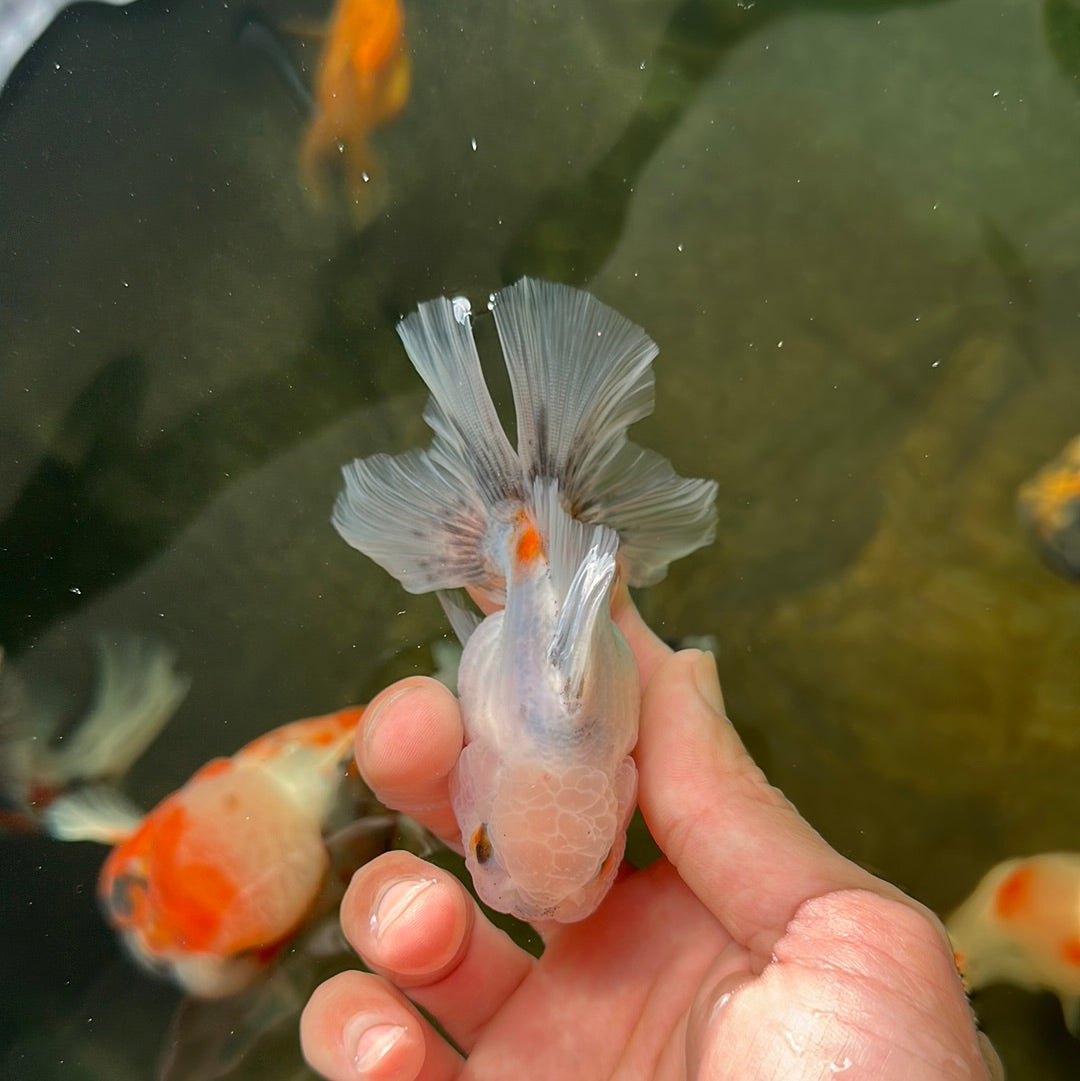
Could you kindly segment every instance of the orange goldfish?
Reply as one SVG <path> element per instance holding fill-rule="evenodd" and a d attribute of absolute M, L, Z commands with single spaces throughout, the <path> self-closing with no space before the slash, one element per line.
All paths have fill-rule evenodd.
<path fill-rule="evenodd" d="M 947 928 L 965 984 L 970 991 L 995 982 L 1008 982 L 1032 989 L 1048 989 L 1059 995 L 1068 1028 L 1080 1038 L 1080 853 L 1049 853 L 1001 862 L 986 874 L 970 897 L 948 918 Z"/>
<path fill-rule="evenodd" d="M 57 838 L 114 843 L 99 877 L 99 898 L 106 915 L 137 962 L 146 969 L 171 976 L 187 993 L 204 998 L 222 997 L 240 990 L 258 976 L 317 909 L 331 867 L 323 829 L 339 805 L 362 706 L 285 725 L 254 740 L 230 758 L 213 759 L 144 817 L 126 807 L 114 792 L 88 787 L 53 802 L 44 814 L 46 828 Z M 386 844 L 392 819 L 384 816 L 361 821 L 380 842 L 364 856 L 369 859 Z"/>
<path fill-rule="evenodd" d="M 364 187 L 379 171 L 378 161 L 368 142 L 373 131 L 395 117 L 405 105 L 409 93 L 410 67 L 404 39 L 404 15 L 400 0 L 337 0 L 319 59 L 315 83 L 315 112 L 304 135 L 300 151 L 300 170 L 309 189 L 318 200 L 322 192 L 321 174 L 328 161 L 341 157 L 346 194 L 355 206 L 368 203 Z"/>
<path fill-rule="evenodd" d="M 1057 458 L 1046 465 L 1020 487 L 1018 494 L 1018 508 L 1021 520 L 1033 537 L 1045 562 L 1054 570 L 1068 578 L 1080 579 L 1080 435 L 1070 441 Z"/>

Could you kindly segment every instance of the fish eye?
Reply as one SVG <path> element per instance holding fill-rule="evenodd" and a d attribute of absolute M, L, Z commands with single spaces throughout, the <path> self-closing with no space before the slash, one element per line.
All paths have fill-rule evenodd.
<path fill-rule="evenodd" d="M 473 835 L 471 841 L 471 846 L 480 865 L 486 864 L 493 857 L 493 847 L 487 831 L 486 823 L 481 823 Z"/>
<path fill-rule="evenodd" d="M 121 873 L 114 879 L 106 899 L 106 906 L 110 914 L 115 918 L 121 920 L 131 920 L 135 914 L 137 903 L 136 897 L 140 894 L 145 894 L 147 887 L 147 880 L 140 875 L 129 873 Z"/>

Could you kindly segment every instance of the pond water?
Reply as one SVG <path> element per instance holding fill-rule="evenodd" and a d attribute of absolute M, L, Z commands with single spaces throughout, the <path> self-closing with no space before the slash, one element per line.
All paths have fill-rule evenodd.
<path fill-rule="evenodd" d="M 423 443 L 422 394 L 394 333 L 396 319 L 432 295 L 485 296 L 523 272 L 580 284 L 646 328 L 659 345 L 656 412 L 635 434 L 686 473 L 719 481 L 719 537 L 638 598 L 646 617 L 664 636 L 714 635 L 731 716 L 766 772 L 836 847 L 946 914 L 991 864 L 1011 855 L 1080 848 L 1080 587 L 1046 570 L 1015 519 L 1015 489 L 1080 430 L 1080 5 L 1070 0 L 642 0 L 599 3 L 405 0 L 413 84 L 406 110 L 375 137 L 383 172 L 360 215 L 307 199 L 296 168 L 303 119 L 271 64 L 236 43 L 237 8 L 207 0 L 140 0 L 126 9 L 83 4 L 62 14 L 17 69 L 0 97 L 0 642 L 38 685 L 69 686 L 73 652 L 102 630 L 138 633 L 168 644 L 193 683 L 178 715 L 126 778 L 126 792 L 149 807 L 203 763 L 277 724 L 371 696 L 392 675 L 431 668 L 426 644 L 446 631 L 435 601 L 412 596 L 342 542 L 328 524 L 342 461 Z M 21 836 L 3 840 L 1 1075 L 15 1079 L 155 1077 L 178 995 L 131 968 L 97 914 L 93 893 L 102 849 Z M 1015 1080 L 1077 1077 L 1080 1054 L 1052 997 L 1003 988 L 980 993 L 976 1008 Z M 228 1077 L 301 1077 L 288 1032 Z M 315 0 L 266 0 L 258 10 L 274 26 L 326 16 Z M 317 45 L 292 49 L 308 79 Z"/>

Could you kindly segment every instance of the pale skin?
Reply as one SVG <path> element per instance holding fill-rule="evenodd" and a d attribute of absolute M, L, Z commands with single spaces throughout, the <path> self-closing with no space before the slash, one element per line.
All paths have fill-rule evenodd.
<path fill-rule="evenodd" d="M 694 650 L 674 653 L 652 634 L 623 595 L 615 618 L 638 658 L 643 696 L 640 740 L 634 753 L 640 774 L 639 806 L 665 858 L 644 870 L 624 873 L 596 913 L 582 923 L 542 927 L 546 950 L 537 961 L 489 923 L 454 877 L 400 850 L 377 858 L 356 874 L 340 909 L 345 934 L 372 973 L 345 972 L 318 987 L 303 1014 L 300 1037 L 310 1065 L 330 1080 L 437 1081 L 514 1078 L 523 1081 L 684 1081 L 804 1081 L 850 1077 L 865 1081 L 980 1081 L 1001 1076 L 999 1060 L 975 1027 L 942 926 L 929 910 L 833 851 L 752 762 L 727 719 L 712 657 Z M 448 797 L 448 776 L 463 742 L 457 701 L 435 681 L 411 677 L 382 692 L 366 710 L 357 739 L 357 764 L 379 797 L 453 843 L 459 836 Z M 423 1018 L 413 1002 L 437 1018 L 456 1049 Z"/>

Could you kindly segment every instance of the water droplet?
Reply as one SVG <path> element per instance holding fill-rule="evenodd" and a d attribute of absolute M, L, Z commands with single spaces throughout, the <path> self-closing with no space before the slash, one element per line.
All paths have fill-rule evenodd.
<path fill-rule="evenodd" d="M 469 325 L 471 314 L 471 304 L 467 297 L 463 296 L 454 296 L 451 301 L 454 317 L 458 323 L 465 326 Z"/>

